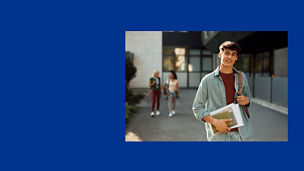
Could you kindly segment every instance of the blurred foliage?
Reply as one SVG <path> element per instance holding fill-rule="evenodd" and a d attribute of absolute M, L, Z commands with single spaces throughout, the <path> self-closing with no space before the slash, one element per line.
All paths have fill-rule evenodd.
<path fill-rule="evenodd" d="M 125 122 L 127 123 L 130 119 L 131 114 L 137 111 L 139 109 L 134 105 L 130 105 L 126 103 L 125 110 Z"/>
<path fill-rule="evenodd" d="M 139 103 L 145 96 L 146 95 L 140 94 L 134 94 L 131 89 L 127 89 L 126 92 L 126 102 L 131 105 L 134 105 Z"/>
<path fill-rule="evenodd" d="M 125 81 L 126 88 L 127 90 L 130 81 L 136 76 L 137 69 L 136 68 L 134 65 L 132 59 L 134 58 L 128 57 L 131 55 L 127 56 L 126 54 L 125 69 L 126 76 L 125 74 L 125 79 L 126 83 Z M 128 54 L 130 53 L 125 53 Z"/>
<path fill-rule="evenodd" d="M 135 105 L 139 103 L 144 97 L 146 95 L 140 94 L 134 94 L 132 90 L 130 89 L 129 88 L 129 84 L 130 82 L 136 75 L 137 70 L 133 63 L 133 54 L 130 52 L 126 52 L 125 69 L 125 98 L 126 104 L 125 113 L 126 123 L 129 121 L 131 114 L 137 111 L 137 107 Z"/>

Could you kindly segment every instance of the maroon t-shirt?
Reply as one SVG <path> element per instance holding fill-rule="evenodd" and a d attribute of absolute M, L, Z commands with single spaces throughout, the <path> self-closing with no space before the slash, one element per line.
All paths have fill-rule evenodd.
<path fill-rule="evenodd" d="M 225 89 L 226 101 L 227 105 L 232 104 L 230 103 L 234 103 L 235 88 L 234 86 L 235 80 L 235 76 L 233 72 L 229 74 L 225 74 L 220 72 L 220 76 L 222 79 L 224 83 Z M 231 131 L 235 131 L 239 130 L 237 128 L 233 128 L 232 130 L 231 128 Z"/>

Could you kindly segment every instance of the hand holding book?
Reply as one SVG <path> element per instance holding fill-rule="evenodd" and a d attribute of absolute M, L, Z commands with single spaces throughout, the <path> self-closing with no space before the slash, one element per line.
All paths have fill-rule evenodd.
<path fill-rule="evenodd" d="M 226 133 L 230 131 L 230 129 L 242 126 L 244 125 L 243 122 L 240 109 L 239 106 L 239 104 L 232 104 L 234 103 L 230 104 L 217 110 L 213 111 L 210 113 L 210 117 L 212 117 L 208 122 L 212 134 L 215 135 L 219 133 Z"/>
<path fill-rule="evenodd" d="M 231 123 L 232 119 L 214 119 L 213 123 L 212 124 L 213 129 L 215 129 L 219 132 L 222 133 L 226 133 L 230 131 L 229 125 L 233 124 Z"/>

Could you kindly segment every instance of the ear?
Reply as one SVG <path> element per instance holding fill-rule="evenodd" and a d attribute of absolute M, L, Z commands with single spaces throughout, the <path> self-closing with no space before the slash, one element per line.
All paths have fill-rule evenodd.
<path fill-rule="evenodd" d="M 221 54 L 220 51 L 218 55 L 219 57 L 220 58 L 221 58 Z"/>

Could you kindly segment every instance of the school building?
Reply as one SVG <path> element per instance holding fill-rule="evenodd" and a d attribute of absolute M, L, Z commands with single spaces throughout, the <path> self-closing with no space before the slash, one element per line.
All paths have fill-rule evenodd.
<path fill-rule="evenodd" d="M 288 108 L 288 31 L 162 31 L 125 31 L 125 49 L 127 58 L 132 58 L 137 70 L 136 76 L 130 83 L 130 88 L 141 89 L 148 89 L 148 81 L 154 69 L 160 70 L 160 76 L 163 82 L 168 79 L 169 71 L 174 70 L 177 74 L 180 88 L 197 88 L 202 77 L 211 72 L 218 66 L 220 62 L 218 57 L 219 47 L 222 42 L 228 40 L 238 42 L 242 49 L 239 59 L 235 65 L 236 68 L 246 73 L 251 90 L 252 96 L 256 99 L 287 108 Z"/>

